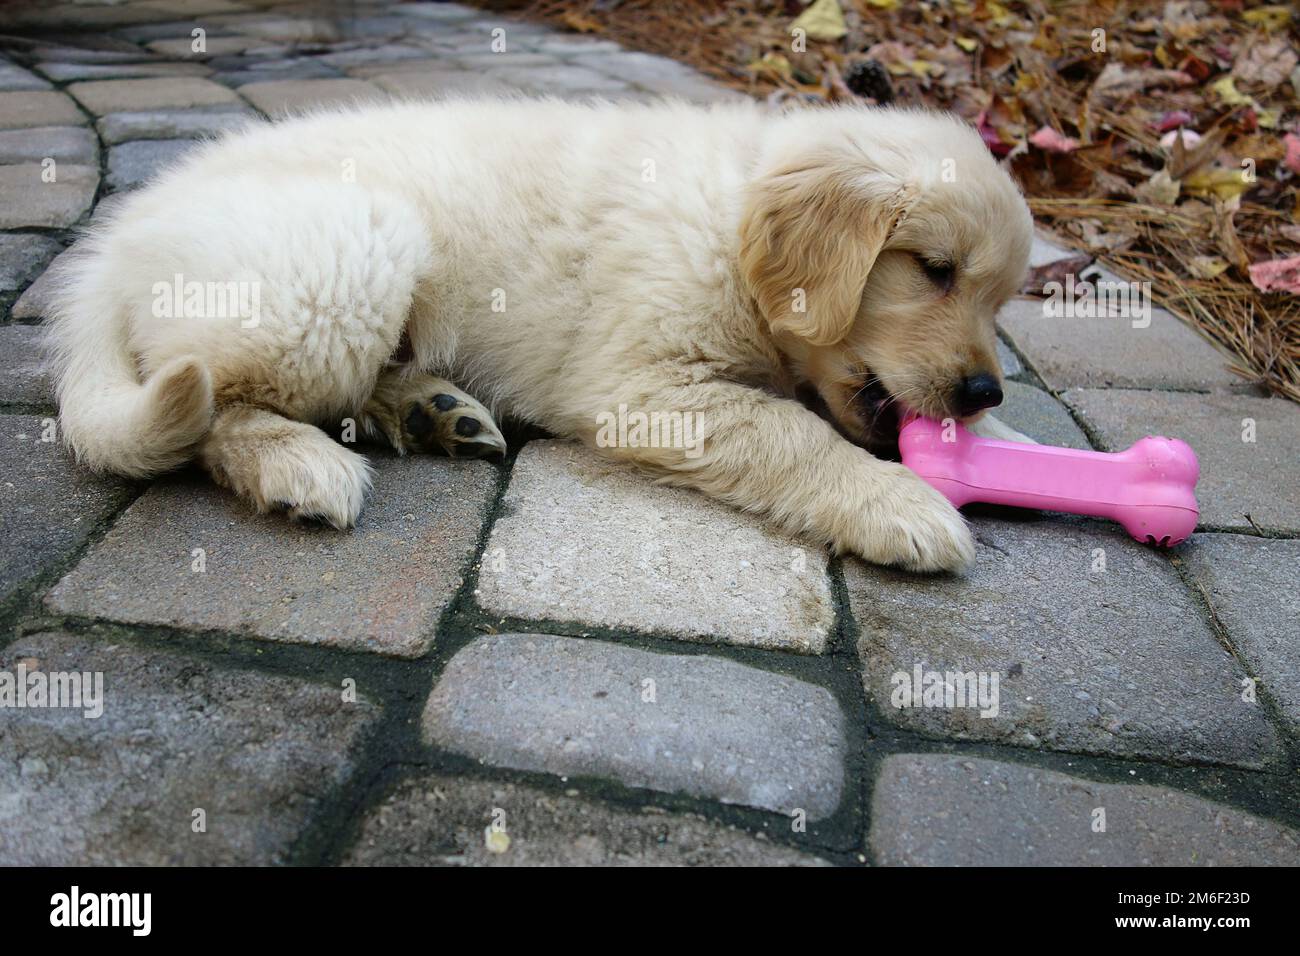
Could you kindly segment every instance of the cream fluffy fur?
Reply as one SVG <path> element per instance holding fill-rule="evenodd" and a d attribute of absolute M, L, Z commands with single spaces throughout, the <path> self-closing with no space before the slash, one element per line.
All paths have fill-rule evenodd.
<path fill-rule="evenodd" d="M 670 482 L 693 487 L 846 552 L 916 570 L 962 569 L 974 558 L 972 536 L 958 512 L 913 474 L 852 444 L 868 427 L 853 395 L 871 376 L 902 404 L 936 415 L 952 413 L 952 382 L 980 370 L 996 373 L 992 313 L 1020 282 L 1028 254 L 1031 221 L 1018 192 L 975 135 L 953 118 L 916 112 L 837 108 L 770 116 L 755 106 L 621 105 L 509 100 L 366 107 L 253 127 L 202 148 L 109 214 L 81 244 L 64 276 L 53 323 L 63 433 L 80 458 L 93 467 L 134 475 L 154 474 L 195 457 L 221 482 L 265 508 L 278 506 L 347 526 L 357 519 L 368 484 L 366 460 L 326 435 L 350 416 L 405 450 L 405 409 L 434 390 L 461 398 L 460 410 L 479 409 L 490 444 L 496 431 L 483 407 L 594 443 L 599 415 L 619 408 L 702 413 L 705 454 L 693 459 L 672 448 L 602 448 Z M 154 287 L 179 275 L 187 282 L 253 282 L 261 294 L 259 323 L 244 329 L 241 316 L 181 318 L 154 315 Z M 839 428 L 794 401 L 794 388 L 807 384 L 821 392 Z M 952 290 L 935 289 L 916 257 L 952 263 Z M 414 355 L 399 366 L 390 362 L 406 332 Z"/>

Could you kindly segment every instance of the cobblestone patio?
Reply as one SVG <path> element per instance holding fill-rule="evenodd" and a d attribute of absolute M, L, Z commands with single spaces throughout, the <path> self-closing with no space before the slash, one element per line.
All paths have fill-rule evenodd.
<path fill-rule="evenodd" d="M 1297 864 L 1300 849 L 1300 407 L 1261 396 L 1226 369 L 1230 361 L 1172 316 L 1157 312 L 1143 329 L 1126 319 L 1050 320 L 1036 301 L 1013 302 L 1002 315 L 1007 422 L 1047 442 L 1116 451 L 1148 432 L 1181 436 L 1201 454 L 1202 529 L 1172 556 L 1141 548 L 1113 525 L 1080 519 L 974 510 L 980 560 L 966 579 L 920 578 L 838 559 L 693 494 L 658 487 L 571 444 L 516 430 L 504 464 L 395 457 L 375 448 L 376 487 L 358 528 L 350 535 L 258 516 L 193 474 L 142 484 L 92 477 L 71 465 L 50 429 L 55 411 L 35 340 L 48 293 L 43 274 L 93 212 L 210 133 L 249 115 L 366 98 L 509 90 L 638 99 L 666 92 L 703 102 L 734 95 L 671 61 L 447 3 L 272 4 L 262 0 L 155 0 L 6 6 L 0 21 L 0 317 L 0 670 L 103 672 L 103 716 L 56 708 L 0 710 L 0 864 L 142 863 L 549 864 Z M 917 669 L 999 674 L 1000 712 L 986 719 L 970 708 L 893 708 L 893 675 Z M 1037 265 L 1074 255 L 1041 240 Z"/>

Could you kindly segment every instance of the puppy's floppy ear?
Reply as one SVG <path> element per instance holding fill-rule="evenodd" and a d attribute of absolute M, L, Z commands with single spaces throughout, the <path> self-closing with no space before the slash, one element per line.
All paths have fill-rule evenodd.
<path fill-rule="evenodd" d="M 844 338 L 853 326 L 869 270 L 904 211 L 906 187 L 858 157 L 826 152 L 800 158 L 765 175 L 751 185 L 740 234 L 740 270 L 773 331 L 794 333 L 815 345 L 830 345 Z M 802 303 L 795 290 L 803 290 Z"/>

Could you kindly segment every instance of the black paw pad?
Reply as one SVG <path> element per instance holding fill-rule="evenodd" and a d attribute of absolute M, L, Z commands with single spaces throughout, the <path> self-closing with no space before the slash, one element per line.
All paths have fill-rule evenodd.
<path fill-rule="evenodd" d="M 464 437 L 472 437 L 478 434 L 481 429 L 481 425 L 479 421 L 467 416 L 462 416 L 457 421 L 455 425 L 455 431 L 457 435 Z"/>
<path fill-rule="evenodd" d="M 432 402 L 439 411 L 445 412 L 449 411 L 457 406 L 458 400 L 453 396 L 446 394 L 438 394 L 433 397 Z"/>
<path fill-rule="evenodd" d="M 434 435 L 435 425 L 434 420 L 418 404 L 410 408 L 405 420 L 406 429 L 409 435 L 420 440 L 427 440 Z"/>

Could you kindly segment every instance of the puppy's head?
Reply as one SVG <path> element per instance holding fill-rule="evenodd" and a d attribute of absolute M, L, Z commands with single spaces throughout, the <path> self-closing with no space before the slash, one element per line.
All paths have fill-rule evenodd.
<path fill-rule="evenodd" d="M 1002 374 L 995 354 L 995 312 L 1022 284 L 1032 238 L 1032 220 L 1019 190 L 974 132 L 954 117 L 923 112 L 856 108 L 809 112 L 785 117 L 781 140 L 768 152 L 750 189 L 741 229 L 740 264 L 744 280 L 799 379 L 815 388 L 832 416 L 852 439 L 876 451 L 896 446 L 898 416 L 909 409 L 936 418 L 974 419 L 1001 400 Z"/>

